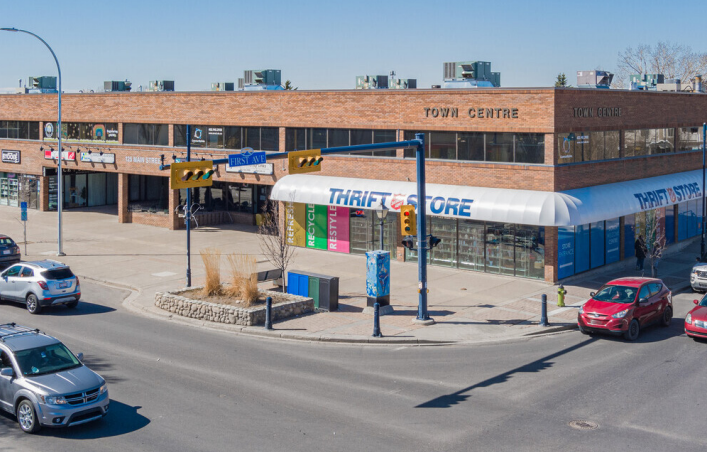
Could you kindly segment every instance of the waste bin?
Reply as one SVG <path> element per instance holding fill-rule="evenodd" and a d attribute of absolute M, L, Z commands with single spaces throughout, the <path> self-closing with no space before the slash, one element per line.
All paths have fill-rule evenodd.
<path fill-rule="evenodd" d="M 288 273 L 288 288 L 287 292 L 291 294 L 313 298 L 316 309 L 328 311 L 334 311 L 338 310 L 339 285 L 339 278 L 337 277 L 324 275 L 308 272 L 293 270 Z"/>

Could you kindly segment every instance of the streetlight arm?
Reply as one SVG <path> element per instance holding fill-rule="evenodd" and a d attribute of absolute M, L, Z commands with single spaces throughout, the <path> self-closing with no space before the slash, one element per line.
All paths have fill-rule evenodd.
<path fill-rule="evenodd" d="M 61 140 L 62 136 L 61 117 L 61 95 L 62 91 L 61 78 L 61 71 L 59 62 L 52 48 L 39 36 L 29 31 L 13 28 L 0 28 L 0 31 L 19 32 L 31 35 L 41 41 L 50 51 L 56 63 L 58 72 L 58 109 L 57 132 L 58 149 L 57 188 L 58 192 L 57 197 L 58 225 L 58 248 L 57 255 L 60 256 L 66 255 L 63 253 L 62 228 L 63 193 L 62 170 L 62 162 L 63 152 Z"/>

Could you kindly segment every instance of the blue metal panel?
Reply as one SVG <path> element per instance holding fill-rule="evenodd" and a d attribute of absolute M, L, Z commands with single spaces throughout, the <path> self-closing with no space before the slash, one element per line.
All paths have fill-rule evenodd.
<path fill-rule="evenodd" d="M 558 227 L 558 279 L 565 278 L 574 274 L 574 227 Z"/>
<path fill-rule="evenodd" d="M 575 226 L 575 273 L 578 273 L 589 270 L 590 266 L 590 231 L 589 224 L 584 225 Z"/>
<path fill-rule="evenodd" d="M 606 265 L 620 260 L 620 221 L 617 217 L 617 219 L 606 220 L 605 238 L 606 260 Z"/>
<path fill-rule="evenodd" d="M 675 239 L 675 215 L 674 206 L 669 206 L 664 210 L 666 210 L 665 221 L 665 228 L 666 242 L 667 244 L 674 243 Z"/>
<path fill-rule="evenodd" d="M 595 268 L 604 265 L 605 261 L 605 230 L 604 221 L 598 221 L 600 222 L 591 223 L 591 268 Z"/>
<path fill-rule="evenodd" d="M 298 290 L 299 292 L 299 279 L 303 276 L 295 273 L 289 272 L 288 275 L 288 282 L 287 293 L 294 295 L 299 295 Z"/>
<path fill-rule="evenodd" d="M 636 237 L 634 232 L 635 220 L 635 215 L 631 214 L 624 217 L 624 258 L 627 258 L 635 256 L 635 243 Z"/>
<path fill-rule="evenodd" d="M 298 285 L 299 287 L 298 291 L 298 295 L 305 297 L 309 297 L 309 276 L 305 275 L 299 275 L 300 277 L 298 281 Z"/>
<path fill-rule="evenodd" d="M 688 238 L 688 225 L 687 206 L 687 202 L 682 203 L 678 204 L 678 240 L 680 241 L 684 240 Z"/>
<path fill-rule="evenodd" d="M 697 200 L 688 201 L 688 209 L 687 213 L 688 219 L 688 237 L 692 237 L 696 236 L 698 232 L 697 229 L 697 214 L 696 210 L 697 206 Z"/>

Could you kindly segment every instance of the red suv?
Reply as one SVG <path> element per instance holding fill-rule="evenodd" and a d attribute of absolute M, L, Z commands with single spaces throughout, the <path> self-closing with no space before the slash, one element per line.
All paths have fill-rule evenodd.
<path fill-rule="evenodd" d="M 603 286 L 597 293 L 591 293 L 592 298 L 580 308 L 578 316 L 578 326 L 580 331 L 585 334 L 600 332 L 619 335 L 623 334 L 625 339 L 632 341 L 637 338 L 641 329 L 653 323 L 659 323 L 663 326 L 667 326 L 671 323 L 673 313 L 671 292 L 660 279 L 648 278 L 620 278 L 612 281 Z"/>

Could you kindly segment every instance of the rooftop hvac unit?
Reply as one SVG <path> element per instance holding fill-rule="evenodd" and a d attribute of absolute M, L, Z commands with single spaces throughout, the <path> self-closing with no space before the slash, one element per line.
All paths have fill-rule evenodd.
<path fill-rule="evenodd" d="M 245 83 L 244 78 L 238 78 L 238 89 L 243 91 Z"/>
<path fill-rule="evenodd" d="M 244 71 L 244 85 L 281 85 L 281 70 L 267 69 L 265 70 L 248 70 Z"/>
<path fill-rule="evenodd" d="M 57 90 L 57 77 L 51 76 L 40 76 L 38 77 L 29 77 L 27 88 L 34 89 Z"/>
<path fill-rule="evenodd" d="M 174 91 L 174 81 L 166 80 L 159 80 L 157 81 L 150 81 L 148 91 Z"/>
<path fill-rule="evenodd" d="M 104 81 L 104 91 L 109 92 L 130 92 L 132 83 L 127 80 L 123 81 Z"/>
<path fill-rule="evenodd" d="M 445 63 L 444 64 L 444 79 L 454 79 L 456 74 L 456 63 L 452 62 L 447 62 Z"/>
<path fill-rule="evenodd" d="M 234 91 L 234 83 L 232 82 L 217 82 L 211 84 L 211 90 L 214 91 Z"/>
<path fill-rule="evenodd" d="M 614 74 L 606 71 L 577 71 L 577 86 L 580 88 L 605 89 L 609 89 L 613 78 Z"/>

